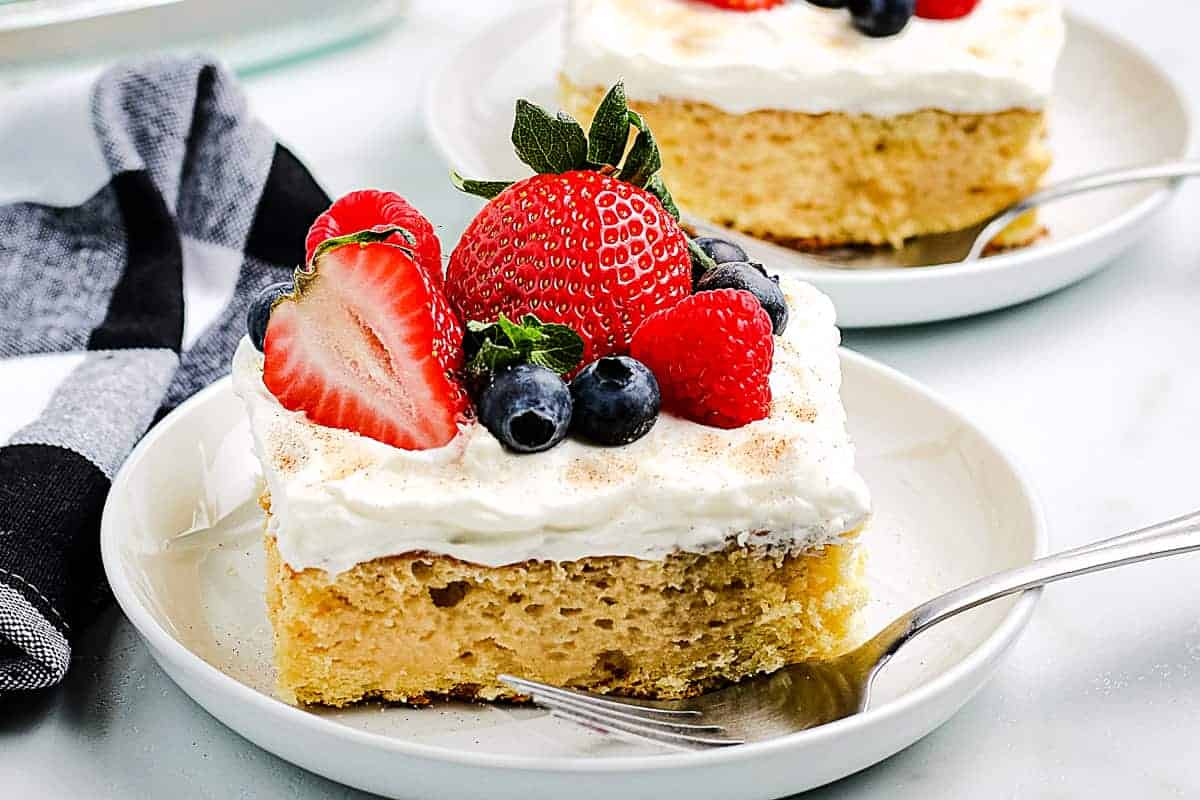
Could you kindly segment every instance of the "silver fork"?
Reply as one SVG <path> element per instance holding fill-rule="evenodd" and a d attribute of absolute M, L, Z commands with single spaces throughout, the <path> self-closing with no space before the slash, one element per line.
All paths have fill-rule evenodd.
<path fill-rule="evenodd" d="M 921 267 L 975 261 L 982 257 L 988 245 L 1021 214 L 1040 206 L 1076 195 L 1114 187 L 1149 181 L 1181 179 L 1200 175 L 1200 160 L 1185 160 L 1150 164 L 1104 171 L 1063 180 L 1042 189 L 972 227 L 946 233 L 914 237 L 899 248 L 836 248 L 815 253 L 804 253 L 749 236 L 686 214 L 683 220 L 699 234 L 726 239 L 740 245 L 751 258 L 768 263 L 800 259 L 808 266 L 842 269 L 867 269 L 885 267 Z"/>
<path fill-rule="evenodd" d="M 1067 578 L 1147 560 L 1200 550 L 1200 511 L 1156 525 L 1034 561 L 1029 564 L 973 581 L 911 609 L 857 648 L 832 659 L 793 665 L 692 699 L 677 701 L 641 701 L 598 695 L 507 675 L 499 678 L 557 716 L 602 731 L 684 749 L 706 749 L 762 740 L 811 728 L 866 711 L 873 679 L 903 644 L 939 622 L 990 601 Z"/>

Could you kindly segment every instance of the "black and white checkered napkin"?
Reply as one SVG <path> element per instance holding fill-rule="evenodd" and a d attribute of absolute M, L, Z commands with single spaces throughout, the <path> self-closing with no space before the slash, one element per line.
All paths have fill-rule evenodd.
<path fill-rule="evenodd" d="M 99 565 L 98 526 L 103 502 L 116 469 L 156 418 L 228 370 L 229 358 L 244 329 L 245 307 L 261 286 L 284 279 L 303 257 L 305 229 L 330 201 L 302 165 L 248 114 L 244 97 L 230 75 L 202 59 L 161 59 L 113 68 L 95 80 L 76 80 L 0 98 L 0 639 L 0 692 L 53 686 L 68 668 L 71 639 L 106 595 Z"/>

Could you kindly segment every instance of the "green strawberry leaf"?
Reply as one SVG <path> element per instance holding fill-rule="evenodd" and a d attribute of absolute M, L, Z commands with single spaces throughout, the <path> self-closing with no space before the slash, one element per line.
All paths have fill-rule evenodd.
<path fill-rule="evenodd" d="M 678 221 L 680 217 L 680 212 L 674 201 L 661 176 L 661 172 L 653 175 L 647 182 L 644 187 L 646 191 L 658 198 L 665 210 L 669 213 Z"/>
<path fill-rule="evenodd" d="M 556 116 L 559 131 L 566 140 L 569 159 L 569 169 L 582 169 L 586 168 L 588 157 L 587 151 L 588 147 L 586 135 L 580 123 L 565 111 L 560 110 Z"/>
<path fill-rule="evenodd" d="M 517 101 L 512 140 L 519 158 L 537 173 L 560 173 L 575 169 L 585 168 L 587 160 L 587 141 L 582 127 L 569 115 L 563 112 L 554 118 L 537 105 L 523 99 Z"/>
<path fill-rule="evenodd" d="M 513 181 L 479 181 L 465 178 L 455 171 L 451 171 L 450 175 L 452 184 L 459 190 L 489 200 L 497 196 L 505 189 L 512 185 Z"/>
<path fill-rule="evenodd" d="M 653 134 L 641 116 L 636 112 L 629 110 L 628 115 L 629 122 L 639 131 L 618 175 L 619 179 L 640 187 L 645 187 L 650 178 L 658 172 L 662 165 L 661 154 Z"/>
<path fill-rule="evenodd" d="M 615 167 L 619 165 L 624 154 L 628 141 L 630 120 L 623 83 L 618 81 L 608 92 L 599 105 L 595 113 L 589 130 L 587 156 L 590 161 Z"/>
<path fill-rule="evenodd" d="M 693 270 L 693 274 L 702 274 L 707 272 L 717 266 L 716 262 L 706 253 L 701 248 L 691 237 L 685 235 Z"/>
<path fill-rule="evenodd" d="M 399 234 L 410 246 L 416 246 L 415 236 L 405 228 L 398 226 L 387 226 L 381 225 L 373 229 L 369 229 L 327 239 L 317 246 L 313 255 L 314 262 L 325 253 L 331 250 L 348 245 L 357 244 L 361 246 L 386 240 L 394 234 Z M 394 245 L 411 252 L 410 248 L 399 245 Z"/>
<path fill-rule="evenodd" d="M 467 334 L 464 345 L 469 353 L 475 350 L 467 366 L 468 375 L 476 376 L 524 363 L 530 363 L 545 367 L 559 374 L 567 373 L 580 364 L 584 349 L 583 340 L 569 326 L 552 323 L 544 323 L 533 314 L 524 315 L 518 324 L 501 313 L 496 322 L 486 323 L 472 320 L 467 323 Z"/>

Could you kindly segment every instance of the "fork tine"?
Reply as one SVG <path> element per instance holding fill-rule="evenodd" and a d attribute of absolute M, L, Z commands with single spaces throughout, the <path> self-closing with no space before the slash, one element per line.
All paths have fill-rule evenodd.
<path fill-rule="evenodd" d="M 608 733 L 645 740 L 678 748 L 687 749 L 721 747 L 742 744 L 742 740 L 722 737 L 675 733 L 658 727 L 628 721 L 598 713 L 561 707 L 556 707 L 551 710 L 551 715 Z"/>
<path fill-rule="evenodd" d="M 536 691 L 532 695 L 535 703 L 542 705 L 552 710 L 561 709 L 593 714 L 599 717 L 609 718 L 653 727 L 653 729 L 682 734 L 723 733 L 725 729 L 721 725 L 709 724 L 696 724 L 676 721 L 677 718 L 658 716 L 641 715 L 627 711 L 604 707 L 598 708 L 587 703 L 564 697 L 548 697 Z"/>
<path fill-rule="evenodd" d="M 557 687 L 539 682 L 508 675 L 499 675 L 500 680 L 521 691 L 531 695 L 536 694 L 549 698 L 560 698 L 590 707 L 600 711 L 613 710 L 639 716 L 638 712 L 645 712 L 645 716 L 662 716 L 693 717 L 701 716 L 701 711 L 686 709 L 667 709 L 630 702 L 624 702 L 590 693 Z"/>

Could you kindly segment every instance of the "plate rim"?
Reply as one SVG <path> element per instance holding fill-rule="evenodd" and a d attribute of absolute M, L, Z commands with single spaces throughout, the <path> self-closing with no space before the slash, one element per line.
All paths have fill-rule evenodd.
<path fill-rule="evenodd" d="M 877 267 L 857 269 L 817 268 L 789 265 L 788 272 L 793 276 L 839 289 L 864 285 L 883 288 L 899 285 L 910 286 L 951 276 L 982 276 L 1019 269 L 1033 261 L 1060 259 L 1136 224 L 1154 214 L 1175 195 L 1179 182 L 1166 182 L 1159 188 L 1112 219 L 1066 238 L 1043 246 L 1022 248 L 997 254 L 968 266 L 960 262 L 919 267 Z M 543 16 L 546 9 L 561 7 L 556 3 L 543 3 L 532 6 L 524 6 L 497 17 L 434 66 L 421 100 L 423 121 L 427 137 L 446 165 L 453 169 L 455 165 L 435 109 L 441 97 L 437 90 L 458 61 L 501 27 L 512 23 L 516 18 Z M 1107 40 L 1140 61 L 1151 70 L 1168 90 L 1183 125 L 1183 145 L 1177 158 L 1185 158 L 1196 149 L 1198 137 L 1195 115 L 1180 85 L 1151 54 L 1122 33 L 1080 15 L 1071 9 L 1064 9 L 1068 40 L 1072 28 L 1084 29 L 1090 34 Z M 973 316 L 979 312 L 937 319 Z"/>
<path fill-rule="evenodd" d="M 225 376 L 191 397 L 170 413 L 143 437 L 114 477 L 101 517 L 100 536 L 102 563 L 116 601 L 158 661 L 165 660 L 230 701 L 247 706 L 277 721 L 280 726 L 297 725 L 310 735 L 329 736 L 348 744 L 449 765 L 554 773 L 586 773 L 643 772 L 741 763 L 767 757 L 793 748 L 867 730 L 896 717 L 912 714 L 1008 651 L 1027 626 L 1042 590 L 1030 590 L 1021 595 L 994 630 L 960 661 L 921 686 L 875 709 L 813 729 L 731 748 L 650 755 L 602 757 L 536 756 L 475 752 L 417 741 L 400 739 L 356 729 L 306 711 L 251 688 L 212 665 L 169 634 L 138 599 L 132 588 L 134 576 L 126 573 L 119 547 L 120 536 L 110 511 L 133 466 L 174 425 L 216 394 L 232 390 L 232 378 Z M 1047 554 L 1048 534 L 1043 506 L 1022 464 L 984 429 L 933 390 L 889 366 L 844 347 L 838 347 L 839 358 L 917 394 L 978 436 L 1005 464 L 1028 506 L 1033 526 L 1034 559 Z M 204 709 L 208 708 L 185 689 L 185 694 Z M 179 685 L 169 669 L 163 670 Z"/>

